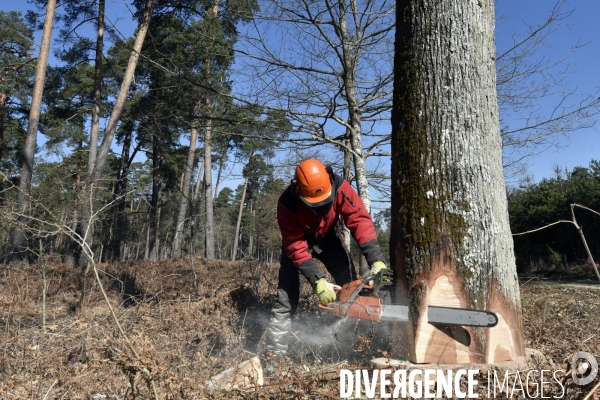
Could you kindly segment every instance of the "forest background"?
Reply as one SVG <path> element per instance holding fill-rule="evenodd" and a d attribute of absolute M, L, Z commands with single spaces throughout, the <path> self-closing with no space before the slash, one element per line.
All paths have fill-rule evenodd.
<path fill-rule="evenodd" d="M 91 212 L 98 222 L 89 238 L 91 252 L 97 261 L 162 259 L 190 254 L 226 259 L 249 257 L 270 261 L 277 259 L 280 244 L 274 205 L 301 158 L 319 157 L 354 184 L 374 215 L 382 245 L 386 247 L 389 231 L 389 109 L 391 102 L 391 51 L 393 44 L 393 3 L 370 3 L 378 11 L 373 41 L 362 44 L 356 76 L 357 100 L 363 109 L 358 127 L 352 125 L 351 97 L 332 88 L 349 86 L 331 71 L 343 70 L 343 61 L 327 52 L 327 41 L 314 35 L 320 25 L 315 24 L 294 39 L 292 32 L 305 22 L 291 18 L 285 3 L 220 2 L 216 3 L 158 1 L 106 163 Z M 594 159 L 598 105 L 597 61 L 599 45 L 592 35 L 596 2 L 567 3 L 497 1 L 497 72 L 511 227 L 513 234 L 571 218 L 569 205 L 576 202 L 600 211 L 600 166 Z M 81 219 L 84 194 L 92 170 L 88 162 L 94 103 L 94 52 L 97 44 L 98 2 L 65 2 L 58 5 L 44 90 L 31 187 L 32 219 L 20 228 L 27 230 L 27 251 L 18 257 L 35 258 L 41 238 L 42 251 L 75 264 L 82 255 L 72 237 Z M 2 5 L 2 85 L 0 161 L 4 216 L 0 256 L 5 263 L 14 258 L 14 230 L 11 223 L 21 174 L 35 68 L 46 1 Z M 97 140 L 99 146 L 114 106 L 145 4 L 108 2 L 105 6 L 103 64 Z M 567 265 L 588 259 L 573 226 L 557 225 L 539 232 L 514 238 L 519 271 Z M 600 220 L 587 211 L 577 211 L 595 257 L 600 231 Z"/>

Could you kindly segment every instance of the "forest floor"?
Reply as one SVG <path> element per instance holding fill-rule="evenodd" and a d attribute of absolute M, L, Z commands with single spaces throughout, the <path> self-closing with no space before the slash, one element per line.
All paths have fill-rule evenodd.
<path fill-rule="evenodd" d="M 250 398 L 295 399 L 340 398 L 340 369 L 372 368 L 372 358 L 390 355 L 389 337 L 382 325 L 341 319 L 318 308 L 310 287 L 303 283 L 299 311 L 293 323 L 294 339 L 287 360 L 278 363 L 265 357 L 265 332 L 275 291 L 278 266 L 251 261 L 225 262 L 196 260 L 194 264 L 178 261 L 102 264 L 98 266 L 99 276 L 122 330 L 117 325 L 92 271 L 87 278 L 87 290 L 82 299 L 83 271 L 56 263 L 48 263 L 46 270 L 46 313 L 43 327 L 42 298 L 43 286 L 40 266 L 0 266 L 0 399 L 145 399 L 154 397 L 154 386 L 159 399 Z M 579 350 L 600 356 L 600 291 L 581 287 L 536 284 L 538 280 L 527 277 L 521 284 L 526 347 L 538 350 L 538 356 L 530 359 L 527 368 L 519 371 L 523 383 L 529 371 L 567 369 L 573 354 Z M 266 368 L 265 385 L 257 389 L 216 390 L 205 384 L 212 376 L 249 358 L 258 355 Z M 600 378 L 586 386 L 576 386 L 568 374 L 562 381 L 566 392 L 562 395 L 560 386 L 547 384 L 544 395 L 570 399 L 584 399 Z M 480 398 L 487 398 L 488 371 L 482 371 L 477 375 Z M 600 392 L 589 397 L 598 400 Z M 522 398 L 517 391 L 511 398 Z"/>

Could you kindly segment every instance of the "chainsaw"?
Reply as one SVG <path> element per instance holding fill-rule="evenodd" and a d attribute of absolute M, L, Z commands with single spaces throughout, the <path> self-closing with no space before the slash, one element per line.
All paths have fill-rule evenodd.
<path fill-rule="evenodd" d="M 393 273 L 391 269 L 384 269 L 375 275 L 370 274 L 363 278 L 347 283 L 336 291 L 338 301 L 325 305 L 319 304 L 319 308 L 338 315 L 374 321 L 410 321 L 409 306 L 390 304 L 390 291 L 381 289 L 391 286 L 391 278 Z M 427 311 L 428 324 L 436 324 L 483 327 L 492 328 L 498 323 L 498 317 L 493 312 L 436 306 L 428 306 Z"/>

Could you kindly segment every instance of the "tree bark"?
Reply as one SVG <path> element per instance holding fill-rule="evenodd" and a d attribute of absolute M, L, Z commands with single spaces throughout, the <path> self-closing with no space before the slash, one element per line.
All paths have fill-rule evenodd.
<path fill-rule="evenodd" d="M 190 144 L 188 154 L 184 171 L 184 175 L 182 189 L 182 194 L 180 199 L 179 210 L 176 225 L 175 234 L 172 246 L 171 257 L 177 259 L 181 257 L 181 246 L 184 233 L 185 219 L 187 212 L 189 201 L 190 184 L 193 171 L 199 121 L 196 117 L 201 103 L 199 101 L 194 110 L 194 122 L 192 123 L 191 130 Z"/>
<path fill-rule="evenodd" d="M 153 177 L 151 201 L 150 207 L 149 234 L 149 250 L 148 259 L 151 261 L 157 261 L 159 256 L 159 241 L 158 237 L 159 219 L 159 197 L 161 185 L 161 165 L 158 139 L 155 134 L 153 137 L 153 151 L 152 155 L 153 169 Z"/>
<path fill-rule="evenodd" d="M 128 173 L 130 165 L 130 151 L 134 126 L 133 121 L 129 121 L 124 125 L 125 136 L 123 142 L 121 161 L 121 165 L 117 173 L 115 185 L 115 191 L 113 198 L 118 204 L 115 222 L 115 233 L 111 249 L 113 261 L 119 261 L 121 258 L 121 250 L 122 242 L 126 229 L 126 216 L 125 214 Z"/>
<path fill-rule="evenodd" d="M 212 148 L 212 135 L 213 125 L 210 112 L 211 102 L 207 93 L 204 98 L 204 102 L 206 106 L 207 118 L 205 127 L 204 144 L 204 159 L 205 177 L 204 181 L 205 185 L 205 206 L 206 222 L 205 231 L 206 259 L 215 259 L 214 218 L 213 206 L 212 173 L 212 160 L 211 156 Z M 217 18 L 219 10 L 220 0 L 214 0 L 211 8 L 206 18 Z M 203 69 L 207 77 L 210 75 L 211 59 L 205 59 L 203 63 Z"/>
<path fill-rule="evenodd" d="M 192 198 L 192 201 L 195 201 L 198 197 L 198 192 L 199 194 L 201 184 L 203 180 L 203 178 L 204 160 L 202 160 L 199 167 L 195 188 Z"/>
<path fill-rule="evenodd" d="M 207 119 L 205 127 L 204 142 L 204 190 L 205 194 L 204 198 L 205 206 L 205 243 L 206 247 L 205 254 L 207 259 L 214 259 L 214 218 L 213 207 L 212 184 L 212 173 L 211 154 L 212 148 L 211 144 L 212 136 L 212 120 Z M 207 104 L 211 103 L 206 99 Z"/>
<path fill-rule="evenodd" d="M 245 197 L 246 192 L 249 179 L 247 176 L 245 180 L 239 209 L 235 235 L 233 244 L 231 261 L 235 261 L 236 259 L 237 250 L 239 238 L 243 208 Z"/>
<path fill-rule="evenodd" d="M 348 106 L 347 133 L 350 139 L 350 143 L 352 150 L 352 158 L 354 163 L 355 179 L 357 187 L 357 191 L 363 202 L 367 211 L 371 213 L 371 207 L 370 194 L 366 168 L 366 161 L 363 155 L 362 136 L 361 117 L 356 94 L 356 81 L 355 77 L 357 65 L 358 55 L 360 51 L 349 32 L 344 1 L 339 3 L 339 19 L 343 57 L 344 73 L 343 78 L 346 98 Z M 369 268 L 365 258 L 361 255 L 359 263 L 359 275 L 363 275 L 367 273 Z"/>
<path fill-rule="evenodd" d="M 39 55 L 34 80 L 34 84 L 23 158 L 22 160 L 20 180 L 18 196 L 18 211 L 21 215 L 18 218 L 18 224 L 13 233 L 13 251 L 11 257 L 12 261 L 19 261 L 24 258 L 27 245 L 22 226 L 28 223 L 28 219 L 31 190 L 31 185 L 38 127 L 41 110 L 42 96 L 43 92 L 52 34 L 56 4 L 56 0 L 48 0 L 46 8 L 46 13 L 42 35 Z"/>
<path fill-rule="evenodd" d="M 395 325 L 395 352 L 418 363 L 493 363 L 513 359 L 524 354 L 521 307 L 512 240 L 508 222 L 506 191 L 503 177 L 501 144 L 496 89 L 493 1 L 461 2 L 446 0 L 399 0 L 397 4 L 394 103 L 392 115 L 392 265 L 397 271 L 397 302 L 407 300 L 410 304 L 412 324 Z M 427 304 L 489 310 L 498 314 L 499 324 L 492 329 L 435 327 L 427 323 Z"/>
<path fill-rule="evenodd" d="M 98 7 L 97 30 L 97 37 L 95 55 L 94 84 L 94 88 L 92 104 L 92 116 L 89 147 L 88 170 L 88 177 L 92 176 L 93 170 L 96 163 L 99 130 L 100 110 L 101 97 L 102 75 L 103 46 L 104 24 L 105 0 L 99 0 Z"/>
<path fill-rule="evenodd" d="M 6 93 L 0 91 L 0 161 L 1 163 L 3 158 L 4 152 L 4 124 L 6 116 L 6 105 L 7 97 Z M 0 182 L 0 191 L 2 188 L 2 182 Z"/>

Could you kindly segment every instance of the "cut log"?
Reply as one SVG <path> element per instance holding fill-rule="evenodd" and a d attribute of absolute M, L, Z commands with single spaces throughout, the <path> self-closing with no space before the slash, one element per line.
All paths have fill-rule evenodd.
<path fill-rule="evenodd" d="M 263 385 L 263 373 L 261 364 L 258 357 L 254 357 L 241 363 L 235 367 L 229 368 L 214 376 L 207 382 L 207 386 L 212 389 L 232 390 L 233 389 L 248 389 Z"/>

